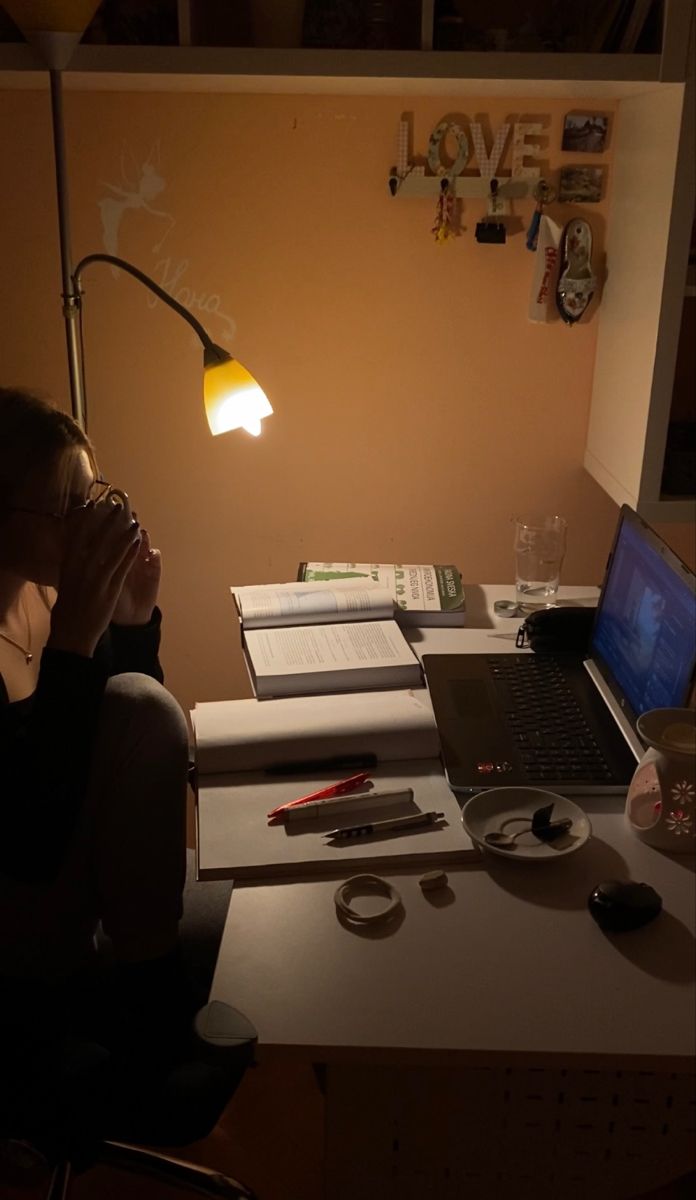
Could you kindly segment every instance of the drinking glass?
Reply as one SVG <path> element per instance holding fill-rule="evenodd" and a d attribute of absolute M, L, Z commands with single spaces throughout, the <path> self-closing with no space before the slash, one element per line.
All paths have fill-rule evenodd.
<path fill-rule="evenodd" d="M 529 613 L 541 608 L 549 608 L 555 605 L 566 544 L 566 520 L 555 514 L 554 516 L 530 516 L 516 519 L 514 544 L 516 572 L 516 600 L 521 611 Z"/>

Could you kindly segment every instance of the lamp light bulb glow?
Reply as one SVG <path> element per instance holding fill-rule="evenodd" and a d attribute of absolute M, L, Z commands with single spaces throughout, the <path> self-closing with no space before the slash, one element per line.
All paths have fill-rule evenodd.
<path fill-rule="evenodd" d="M 261 429 L 261 420 L 273 411 L 266 395 L 253 377 L 240 362 L 231 358 L 222 362 L 214 363 L 204 368 L 204 401 L 211 434 L 216 435 L 242 427 L 253 436 L 259 436 Z"/>

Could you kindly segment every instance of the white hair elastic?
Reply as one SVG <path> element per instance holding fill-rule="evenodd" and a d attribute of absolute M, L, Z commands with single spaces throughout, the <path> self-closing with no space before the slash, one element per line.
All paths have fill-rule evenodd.
<path fill-rule="evenodd" d="M 339 886 L 334 895 L 334 901 L 338 913 L 353 923 L 365 925 L 387 921 L 402 907 L 401 897 L 397 889 L 386 880 L 370 873 L 352 877 Z M 356 893 L 361 891 L 383 895 L 389 900 L 389 904 L 378 912 L 367 914 L 361 913 L 352 908 L 348 901 Z"/>

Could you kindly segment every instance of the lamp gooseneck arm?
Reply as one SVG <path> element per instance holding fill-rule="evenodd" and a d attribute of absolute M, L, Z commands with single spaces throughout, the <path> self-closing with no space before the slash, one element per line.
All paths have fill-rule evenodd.
<path fill-rule="evenodd" d="M 95 262 L 107 263 L 122 269 L 143 284 L 165 304 L 173 309 L 191 326 L 203 345 L 205 352 L 205 361 L 220 361 L 231 357 L 215 344 L 201 323 L 181 304 L 145 273 L 127 261 L 117 256 L 101 253 L 96 253 L 84 257 L 77 265 L 72 276 L 72 281 L 79 305 L 81 294 L 81 275 L 84 269 Z"/>
<path fill-rule="evenodd" d="M 72 414 L 83 430 L 87 428 L 87 412 L 83 354 L 80 323 L 81 301 L 80 275 L 84 268 L 94 262 L 105 262 L 121 268 L 142 283 L 167 305 L 175 310 L 194 330 L 204 347 L 204 364 L 208 366 L 229 360 L 230 355 L 214 343 L 202 325 L 180 303 L 175 300 L 146 274 L 119 257 L 106 254 L 93 254 L 82 259 L 73 271 L 71 264 L 71 247 L 68 191 L 62 95 L 62 69 L 51 66 L 49 71 L 53 138 L 56 180 L 64 321 L 65 325 Z M 50 61 L 58 63 L 58 59 L 51 57 Z"/>

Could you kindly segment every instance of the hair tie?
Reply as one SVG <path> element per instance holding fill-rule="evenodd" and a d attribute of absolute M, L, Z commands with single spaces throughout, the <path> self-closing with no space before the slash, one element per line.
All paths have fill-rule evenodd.
<path fill-rule="evenodd" d="M 357 924 L 369 924 L 383 922 L 391 919 L 402 906 L 402 901 L 399 892 L 386 880 L 378 876 L 370 874 L 352 876 L 335 891 L 334 900 L 338 913 L 350 921 Z M 359 890 L 384 896 L 389 900 L 389 904 L 377 913 L 365 914 L 358 912 L 350 906 L 348 893 L 354 893 Z"/>

